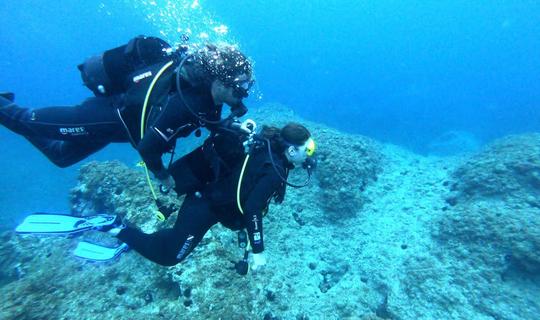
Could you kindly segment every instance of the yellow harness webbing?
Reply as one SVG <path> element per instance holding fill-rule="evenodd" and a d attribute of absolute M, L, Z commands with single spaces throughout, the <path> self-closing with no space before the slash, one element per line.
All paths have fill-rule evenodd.
<path fill-rule="evenodd" d="M 243 208 L 242 208 L 240 200 L 241 186 L 245 169 L 247 165 L 250 156 L 251 155 L 247 154 L 243 164 L 242 167 L 238 182 L 237 189 L 237 204 L 238 208 L 242 215 L 243 214 L 244 214 Z"/>
<path fill-rule="evenodd" d="M 146 116 L 146 112 L 148 104 L 149 99 L 156 83 L 164 72 L 174 63 L 174 61 L 170 61 L 161 68 L 156 75 L 149 86 L 145 98 L 141 114 L 140 137 L 141 141 L 144 136 Z M 153 187 L 150 176 L 149 171 L 144 161 L 141 161 L 146 173 L 146 179 L 151 191 L 154 200 L 157 200 L 157 196 Z"/>

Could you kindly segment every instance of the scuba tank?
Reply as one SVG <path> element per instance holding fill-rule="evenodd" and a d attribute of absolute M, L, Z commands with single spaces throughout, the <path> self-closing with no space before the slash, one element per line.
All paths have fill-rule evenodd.
<path fill-rule="evenodd" d="M 187 51 L 187 46 L 180 46 L 174 50 L 166 41 L 156 37 L 137 36 L 126 44 L 106 51 L 98 55 L 89 58 L 78 66 L 84 84 L 98 97 L 107 97 L 125 93 L 123 104 L 127 106 L 136 106 L 136 108 L 126 108 L 140 115 L 140 139 L 143 138 L 147 117 L 147 110 L 152 103 L 165 98 L 172 84 L 172 68 L 183 56 Z M 177 208 L 173 205 L 169 205 L 158 199 L 151 182 L 147 167 L 143 163 L 148 183 L 154 200 L 158 209 L 158 218 L 169 216 Z M 124 123 L 126 130 L 130 132 L 129 127 Z M 132 145 L 136 144 L 132 138 Z M 184 43 L 188 38 L 183 38 Z M 168 71 L 167 75 L 163 74 Z"/>
<path fill-rule="evenodd" d="M 101 54 L 89 58 L 79 65 L 78 65 L 84 85 L 90 89 L 97 96 L 109 96 L 119 94 L 125 92 L 130 88 L 132 84 L 137 83 L 144 79 L 155 76 L 151 70 L 141 73 L 134 74 L 137 70 L 145 69 L 157 64 L 162 64 L 175 58 L 176 51 L 165 41 L 156 37 L 151 37 L 139 36 L 129 41 L 127 44 L 106 51 Z"/>

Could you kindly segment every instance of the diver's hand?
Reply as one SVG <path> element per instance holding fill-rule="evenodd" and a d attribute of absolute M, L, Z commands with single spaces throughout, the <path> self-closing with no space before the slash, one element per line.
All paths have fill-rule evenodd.
<path fill-rule="evenodd" d="M 253 253 L 252 256 L 252 260 L 251 267 L 252 271 L 256 271 L 259 270 L 266 265 L 267 261 L 265 256 L 264 253 Z"/>
<path fill-rule="evenodd" d="M 175 182 L 172 176 L 168 175 L 167 177 L 163 179 L 159 179 L 159 181 L 161 185 L 160 190 L 165 193 L 168 193 L 170 190 L 175 188 Z"/>

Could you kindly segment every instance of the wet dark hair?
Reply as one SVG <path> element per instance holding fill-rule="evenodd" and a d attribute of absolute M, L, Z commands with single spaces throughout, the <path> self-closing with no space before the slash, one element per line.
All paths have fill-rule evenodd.
<path fill-rule="evenodd" d="M 213 44 L 207 44 L 192 54 L 185 63 L 182 71 L 184 78 L 193 85 L 204 85 L 209 86 L 214 80 L 218 79 L 227 85 L 231 85 L 238 76 L 245 74 L 250 80 L 252 76 L 252 67 L 251 63 L 243 53 L 233 46 L 229 45 L 222 45 L 218 46 Z"/>
<path fill-rule="evenodd" d="M 302 125 L 297 123 L 289 123 L 281 129 L 281 136 L 287 143 L 295 145 L 302 145 L 309 139 L 311 135 L 308 129 Z"/>
<path fill-rule="evenodd" d="M 280 153 L 285 150 L 287 146 L 291 144 L 296 145 L 301 145 L 305 143 L 311 136 L 311 135 L 308 129 L 302 125 L 297 123 L 289 123 L 280 129 L 276 127 L 270 126 L 263 126 L 260 134 L 264 139 L 268 139 L 270 141 L 272 150 L 275 152 Z"/>

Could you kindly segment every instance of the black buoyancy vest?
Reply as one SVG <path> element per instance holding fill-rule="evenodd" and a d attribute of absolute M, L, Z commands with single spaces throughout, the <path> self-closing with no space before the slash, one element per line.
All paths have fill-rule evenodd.
<path fill-rule="evenodd" d="M 269 172 L 275 175 L 275 172 L 266 148 L 262 148 L 257 150 L 253 151 L 248 162 L 242 181 L 240 196 L 242 204 L 248 199 L 250 194 L 260 178 Z M 219 207 L 220 206 L 233 205 L 236 207 L 237 188 L 243 161 L 240 161 L 231 171 L 230 173 L 217 181 L 208 185 L 206 189 L 206 193 L 213 206 Z M 273 154 L 274 160 L 278 169 L 283 168 L 279 155 Z M 276 190 L 277 193 L 281 193 L 281 190 Z"/>
<path fill-rule="evenodd" d="M 145 79 L 152 78 L 156 73 L 155 69 L 176 58 L 171 46 L 163 40 L 155 37 L 138 36 L 122 46 L 108 50 L 99 55 L 93 56 L 78 66 L 84 83 L 96 96 L 111 96 L 126 92 L 133 86 Z"/>

